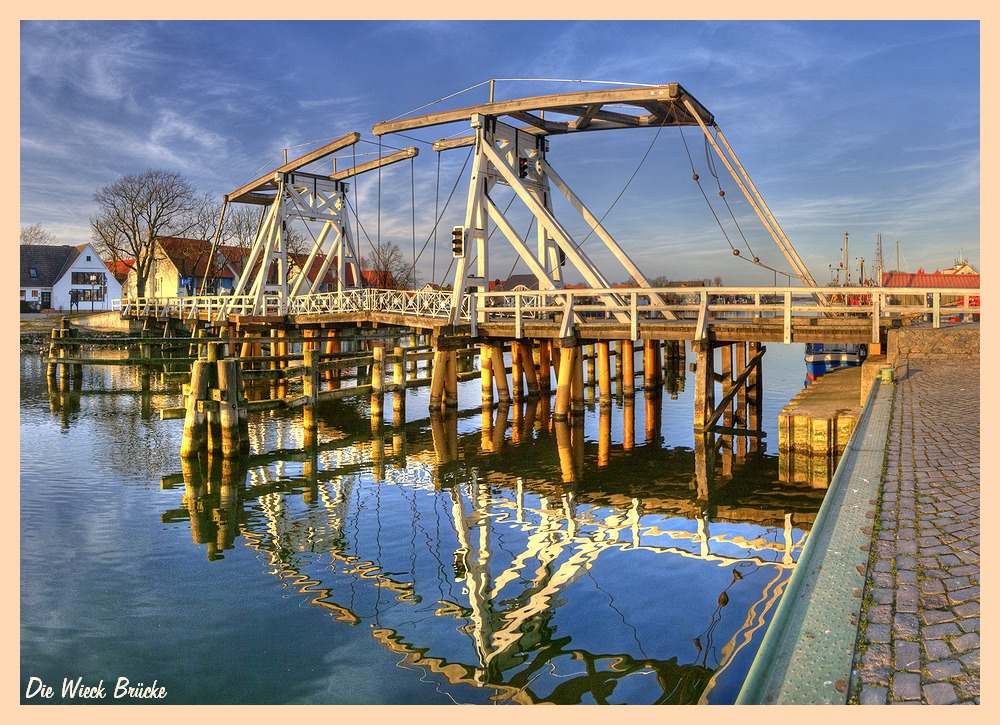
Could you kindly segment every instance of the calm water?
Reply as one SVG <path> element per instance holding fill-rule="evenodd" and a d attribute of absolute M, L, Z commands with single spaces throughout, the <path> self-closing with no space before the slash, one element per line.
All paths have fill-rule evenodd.
<path fill-rule="evenodd" d="M 179 389 L 154 383 L 150 393 L 139 393 L 140 377 L 134 368 L 87 368 L 82 393 L 48 394 L 43 365 L 37 356 L 21 356 L 21 568 L 21 702 L 63 702 L 63 679 L 103 686 L 105 703 L 139 701 L 113 695 L 120 678 L 154 687 L 165 703 L 731 703 L 735 698 L 821 502 L 824 490 L 777 483 L 777 413 L 803 384 L 802 346 L 771 345 L 764 359 L 766 453 L 740 462 L 717 456 L 708 496 L 698 476 L 692 420 L 692 372 L 683 391 L 648 405 L 639 390 L 628 435 L 622 401 L 616 401 L 603 445 L 597 410 L 590 406 L 582 427 L 551 426 L 546 407 L 531 405 L 480 413 L 478 379 L 460 387 L 459 406 L 473 411 L 430 424 L 424 387 L 406 394 L 410 424 L 397 431 L 386 425 L 374 436 L 363 403 L 329 403 L 322 410 L 318 447 L 305 450 L 296 417 L 275 413 L 250 413 L 252 457 L 240 465 L 181 464 L 179 449 L 183 420 L 159 421 L 158 408 L 180 404 Z M 54 690 L 52 700 L 36 694 L 40 681 Z"/>

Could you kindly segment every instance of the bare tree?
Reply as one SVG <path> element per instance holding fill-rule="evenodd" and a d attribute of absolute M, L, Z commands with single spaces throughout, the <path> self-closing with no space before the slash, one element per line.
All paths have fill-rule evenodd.
<path fill-rule="evenodd" d="M 665 275 L 660 275 L 650 280 L 650 286 L 654 288 L 661 288 L 668 287 L 670 283 L 670 278 Z"/>
<path fill-rule="evenodd" d="M 190 238 L 213 241 L 218 225 L 222 209 L 222 205 L 213 195 L 205 194 L 195 205 L 191 213 L 188 228 Z"/>
<path fill-rule="evenodd" d="M 20 245 L 26 245 L 53 244 L 57 241 L 55 235 L 40 224 L 36 223 L 31 225 L 21 227 L 20 234 Z"/>
<path fill-rule="evenodd" d="M 397 243 L 385 241 L 372 242 L 369 252 L 361 255 L 361 268 L 379 273 L 384 283 L 393 280 L 399 289 L 412 289 L 415 283 L 415 272 Z"/>
<path fill-rule="evenodd" d="M 229 245 L 238 247 L 248 254 L 254 243 L 264 208 L 254 205 L 239 204 L 241 205 L 231 205 L 227 210 L 224 223 L 223 239 Z"/>
<path fill-rule="evenodd" d="M 124 176 L 114 182 L 99 189 L 93 197 L 99 208 L 99 214 L 91 219 L 92 237 L 102 251 L 114 262 L 126 259 L 134 259 L 133 268 L 136 273 L 136 295 L 144 297 L 147 279 L 150 272 L 155 238 L 162 236 L 184 236 L 193 226 L 194 215 L 199 203 L 195 196 L 195 189 L 178 173 L 159 170 L 149 170 L 141 174 Z"/>

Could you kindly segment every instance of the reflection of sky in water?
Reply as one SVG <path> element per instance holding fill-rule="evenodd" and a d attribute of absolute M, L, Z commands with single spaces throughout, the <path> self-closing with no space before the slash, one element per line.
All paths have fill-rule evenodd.
<path fill-rule="evenodd" d="M 130 369 L 86 369 L 82 394 L 52 401 L 45 391 L 44 366 L 30 356 L 21 360 L 21 568 L 22 676 L 159 677 L 178 702 L 489 702 L 551 697 L 560 701 L 651 702 L 662 696 L 696 699 L 716 669 L 725 668 L 711 689 L 711 701 L 732 702 L 788 573 L 782 562 L 790 542 L 798 554 L 804 534 L 778 510 L 761 523 L 696 518 L 688 456 L 664 455 L 653 459 L 663 468 L 617 483 L 612 495 L 592 467 L 597 443 L 596 414 L 585 421 L 587 471 L 580 486 L 563 488 L 553 433 L 535 428 L 516 446 L 508 442 L 494 455 L 481 450 L 479 413 L 457 421 L 459 458 L 444 481 L 436 480 L 437 459 L 427 424 L 408 425 L 400 442 L 384 428 L 381 466 L 372 464 L 376 450 L 362 404 L 337 404 L 325 412 L 316 461 L 301 453 L 263 457 L 240 476 L 248 490 L 233 512 L 221 507 L 218 495 L 184 489 L 178 457 L 182 421 L 159 421 L 155 410 L 179 402 L 178 390 L 154 381 L 149 396 L 113 392 L 117 386 L 137 390 L 140 378 Z M 280 413 L 251 414 L 252 449 L 260 454 L 303 446 L 298 421 Z M 690 403 L 665 400 L 661 434 L 675 446 L 673 429 L 689 428 L 678 446 L 690 450 Z M 209 535 L 225 522 L 237 522 L 239 534 L 212 562 L 191 521 Z M 612 427 L 613 471 L 630 471 L 621 448 L 620 408 L 616 408 Z M 645 407 L 639 394 L 635 409 L 636 447 L 643 447 Z M 407 411 L 416 419 L 427 410 L 419 389 L 408 394 Z M 478 405 L 477 380 L 461 393 Z M 405 467 L 394 442 L 406 452 Z"/>

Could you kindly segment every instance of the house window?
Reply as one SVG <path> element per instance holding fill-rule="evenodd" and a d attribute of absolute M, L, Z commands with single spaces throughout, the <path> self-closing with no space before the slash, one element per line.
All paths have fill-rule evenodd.
<path fill-rule="evenodd" d="M 33 298 L 37 298 L 38 296 L 38 290 L 32 290 L 31 293 L 31 297 Z"/>
<path fill-rule="evenodd" d="M 20 289 L 20 298 L 23 299 L 26 297 L 26 291 L 22 289 L 21 291 Z"/>
<path fill-rule="evenodd" d="M 37 270 L 35 267 L 29 267 L 29 274 L 30 278 L 35 279 L 38 277 Z"/>
<path fill-rule="evenodd" d="M 91 261 L 91 255 L 86 255 L 86 261 L 89 262 Z"/>
<path fill-rule="evenodd" d="M 75 285 L 83 285 L 104 286 L 106 283 L 106 277 L 104 273 L 98 272 L 71 272 L 71 283 Z"/>

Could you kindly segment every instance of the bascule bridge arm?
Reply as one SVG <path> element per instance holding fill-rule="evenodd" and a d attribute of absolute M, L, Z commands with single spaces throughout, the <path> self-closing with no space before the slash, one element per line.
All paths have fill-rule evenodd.
<path fill-rule="evenodd" d="M 621 88 L 565 94 L 555 94 L 482 104 L 443 112 L 379 123 L 372 128 L 375 136 L 457 122 L 466 122 L 474 115 L 497 117 L 507 115 L 524 122 L 530 127 L 523 130 L 538 135 L 564 134 L 573 132 L 680 125 L 696 125 L 697 121 L 690 115 L 692 111 L 709 124 L 714 123 L 713 116 L 677 83 L 664 85 Z M 566 116 L 568 120 L 562 121 L 545 117 L 545 113 Z M 691 107 L 676 103 L 683 98 L 691 99 Z M 637 109 L 637 113 L 626 113 L 618 107 Z M 609 103 L 617 110 L 611 111 L 604 109 Z"/>
<path fill-rule="evenodd" d="M 225 202 L 251 203 L 267 205 L 273 202 L 273 193 L 277 192 L 280 181 L 282 175 L 298 170 L 309 164 L 324 158 L 342 149 L 357 143 L 360 139 L 360 133 L 354 132 L 342 137 L 311 152 L 286 163 L 273 171 L 258 178 L 224 197 Z"/>

